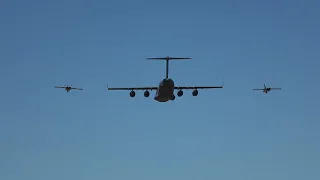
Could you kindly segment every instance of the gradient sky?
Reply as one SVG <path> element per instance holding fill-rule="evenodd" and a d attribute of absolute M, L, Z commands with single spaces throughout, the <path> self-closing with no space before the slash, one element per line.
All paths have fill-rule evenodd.
<path fill-rule="evenodd" d="M 319 94 L 320 2 L 304 0 L 280 0 L 258 1 L 249 0 L 197 1 L 186 0 L 182 1 L 168 0 L 155 1 L 147 0 L 56 0 L 52 1 L 38 0 L 1 0 L 0 5 L 1 32 L 0 37 L 0 83 L 0 179 L 7 180 L 197 180 L 302 180 L 320 180 L 319 109 Z M 193 97 L 190 90 L 173 102 L 159 103 L 153 100 L 154 91 L 147 100 L 143 95 L 143 91 L 138 91 L 135 98 L 129 98 L 129 91 L 106 91 L 107 87 L 156 86 L 165 75 L 165 62 L 144 60 L 148 57 L 169 56 L 193 57 L 192 60 L 170 62 L 170 75 L 177 85 L 220 85 L 224 81 L 225 89 L 199 90 L 199 97 Z M 262 88 L 264 83 L 273 87 L 281 87 L 283 91 L 272 91 L 266 95 L 261 92 L 253 92 L 252 88 Z M 61 89 L 53 89 L 54 85 L 70 84 L 85 90 L 67 93 Z"/>

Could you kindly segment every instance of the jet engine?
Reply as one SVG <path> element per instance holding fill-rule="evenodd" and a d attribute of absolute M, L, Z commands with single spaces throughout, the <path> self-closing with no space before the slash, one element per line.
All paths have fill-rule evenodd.
<path fill-rule="evenodd" d="M 144 93 L 145 98 L 146 97 L 149 97 L 150 93 L 150 92 L 146 90 Z"/>
<path fill-rule="evenodd" d="M 130 97 L 135 97 L 135 93 L 136 94 L 133 90 L 130 92 Z"/>
<path fill-rule="evenodd" d="M 198 90 L 194 90 L 192 93 L 193 96 L 197 96 L 198 94 Z"/>
<path fill-rule="evenodd" d="M 177 93 L 178 98 L 179 97 L 183 96 L 183 91 L 181 90 L 180 89 Z"/>

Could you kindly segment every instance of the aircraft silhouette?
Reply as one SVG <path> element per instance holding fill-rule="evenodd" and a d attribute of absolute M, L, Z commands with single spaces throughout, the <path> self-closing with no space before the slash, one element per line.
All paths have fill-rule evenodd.
<path fill-rule="evenodd" d="M 197 97 L 198 93 L 198 89 L 206 89 L 219 88 L 223 88 L 223 86 L 175 86 L 175 85 L 174 81 L 170 78 L 169 77 L 169 60 L 181 60 L 192 59 L 190 58 L 186 58 L 172 57 L 166 56 L 168 57 L 160 58 L 147 58 L 147 60 L 166 60 L 166 75 L 165 79 L 161 80 L 158 86 L 156 87 L 138 87 L 118 88 L 108 88 L 108 90 L 131 90 L 130 93 L 130 97 L 135 97 L 136 94 L 134 90 L 145 90 L 144 95 L 145 97 L 149 97 L 150 94 L 148 90 L 156 90 L 156 93 L 154 99 L 155 100 L 159 102 L 166 102 L 170 100 L 175 100 L 174 90 L 178 90 L 177 95 L 179 97 L 183 96 L 183 89 L 187 90 L 188 89 L 193 89 L 192 95 Z"/>
<path fill-rule="evenodd" d="M 54 88 L 63 88 L 68 92 L 72 90 L 83 90 L 80 88 L 72 88 L 71 86 L 67 85 L 65 86 L 54 86 Z"/>
<path fill-rule="evenodd" d="M 269 91 L 274 90 L 281 90 L 281 88 L 274 88 L 266 87 L 265 83 L 264 85 L 264 88 L 262 89 L 253 89 L 253 91 L 258 90 L 263 90 L 263 93 L 267 94 Z"/>

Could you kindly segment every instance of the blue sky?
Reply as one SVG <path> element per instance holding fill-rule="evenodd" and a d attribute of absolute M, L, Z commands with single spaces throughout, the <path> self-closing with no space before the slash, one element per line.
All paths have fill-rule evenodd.
<path fill-rule="evenodd" d="M 97 180 L 107 179 L 118 180 L 213 180 L 283 180 L 320 179 L 319 108 L 319 33 L 320 29 L 318 1 L 279 0 L 261 1 L 246 0 L 200 1 L 149 1 L 145 0 L 129 1 L 111 1 L 57 0 L 53 1 L 33 0 L 26 1 L 2 0 L 0 6 L 1 33 L 0 50 L 0 78 L 2 85 L 0 89 L 0 179 L 11 180 L 54 180 L 58 179 Z M 106 85 L 114 87 L 137 86 L 156 86 L 165 75 L 165 62 L 147 61 L 145 57 L 168 56 L 193 57 L 187 61 L 175 61 L 170 64 L 170 75 L 177 85 L 220 85 L 224 79 L 225 89 L 201 90 L 198 97 L 193 97 L 190 91 L 186 91 L 183 97 L 168 103 L 159 103 L 150 98 L 143 97 L 143 91 L 137 92 L 136 98 L 130 98 L 127 91 L 106 91 Z M 260 88 L 265 84 L 275 87 L 281 87 L 283 91 L 274 91 L 266 95 L 261 92 L 253 92 L 252 88 Z M 67 93 L 52 86 L 70 84 L 85 90 Z"/>

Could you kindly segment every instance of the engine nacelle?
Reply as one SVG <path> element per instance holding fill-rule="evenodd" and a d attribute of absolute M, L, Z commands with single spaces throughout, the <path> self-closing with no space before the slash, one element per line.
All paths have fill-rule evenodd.
<path fill-rule="evenodd" d="M 150 93 L 150 92 L 146 90 L 144 93 L 145 98 L 146 97 L 149 97 Z"/>
<path fill-rule="evenodd" d="M 197 96 L 198 94 L 198 90 L 194 90 L 192 93 L 193 96 Z"/>
<path fill-rule="evenodd" d="M 181 90 L 180 89 L 177 93 L 178 98 L 179 97 L 183 96 L 183 91 Z"/>
<path fill-rule="evenodd" d="M 132 90 L 130 93 L 130 97 L 135 97 L 136 94 L 135 91 Z"/>

